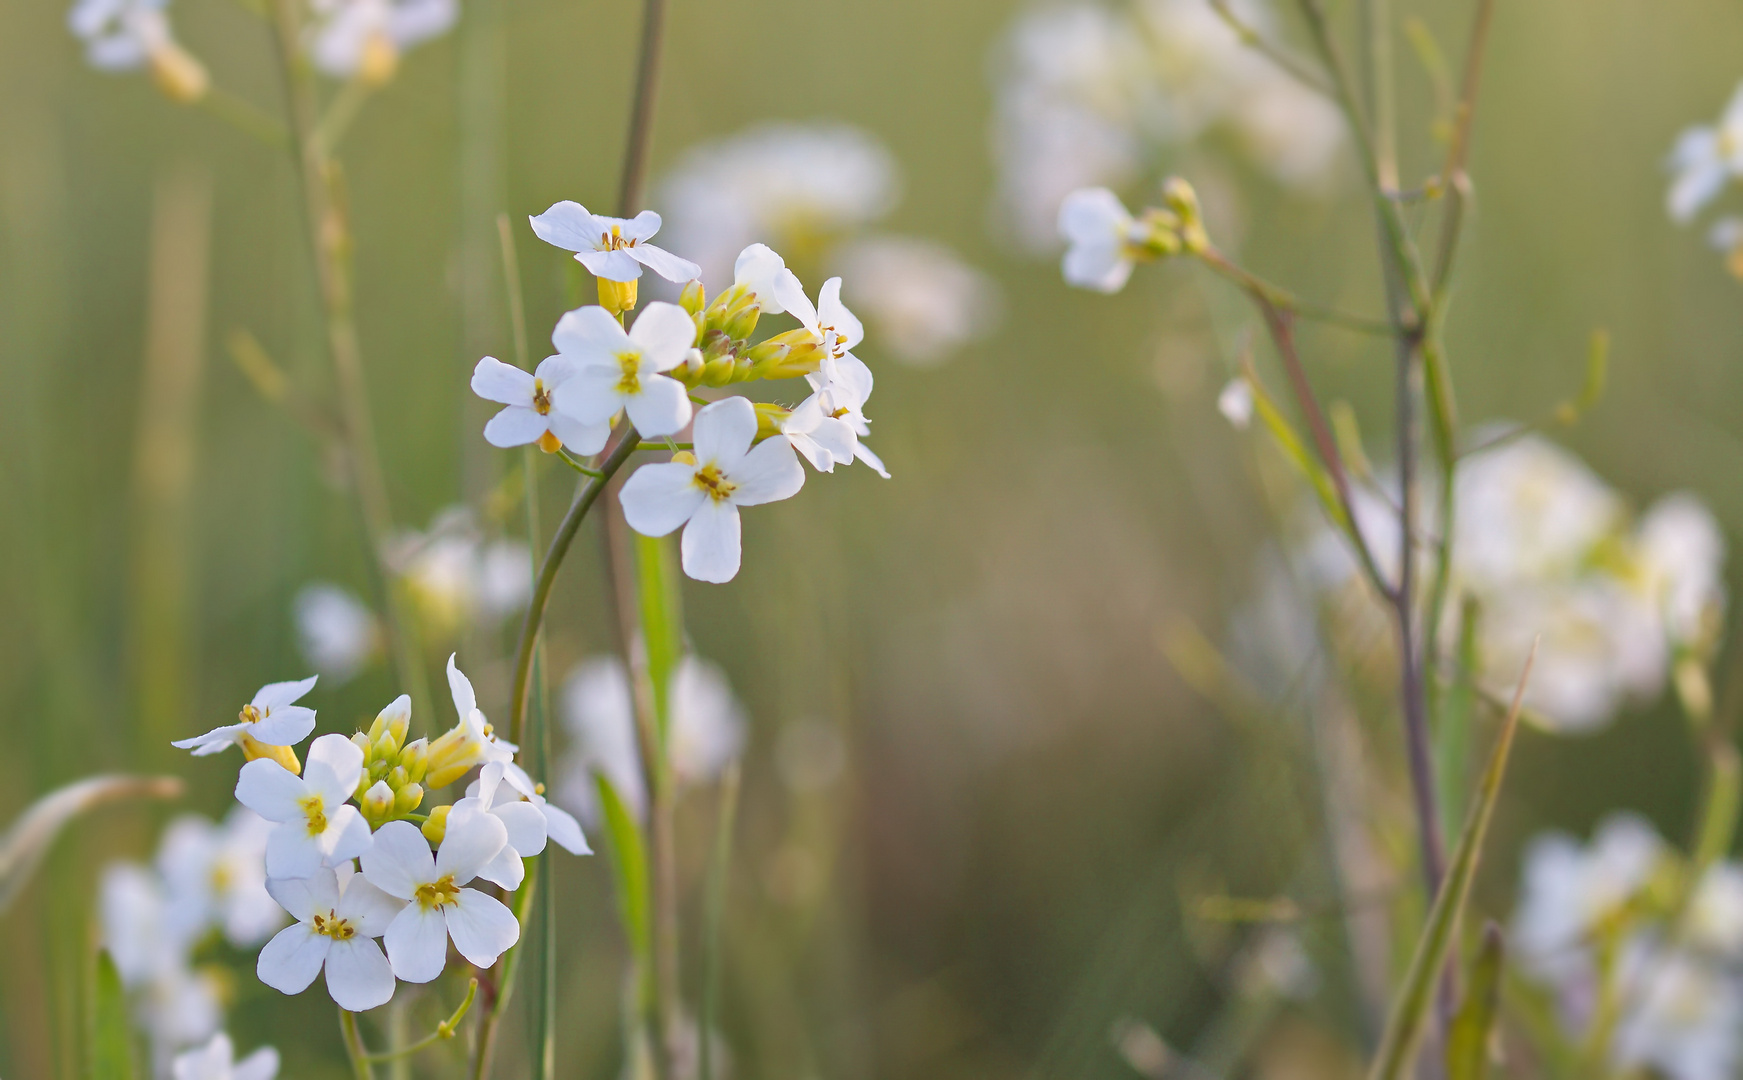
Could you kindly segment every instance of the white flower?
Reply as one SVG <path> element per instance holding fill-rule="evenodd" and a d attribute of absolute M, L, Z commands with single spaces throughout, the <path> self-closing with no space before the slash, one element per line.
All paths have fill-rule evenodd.
<path fill-rule="evenodd" d="M 660 186 L 656 204 L 668 212 L 668 233 L 676 247 L 696 256 L 706 280 L 721 280 L 732 270 L 735 256 L 749 244 L 770 243 L 781 250 L 811 252 L 882 217 L 895 205 L 899 186 L 898 167 L 888 150 L 874 137 L 861 129 L 839 124 L 770 123 L 691 149 Z"/>
<path fill-rule="evenodd" d="M 1719 194 L 1728 180 L 1743 174 L 1743 83 L 1735 91 L 1716 125 L 1690 127 L 1679 136 L 1667 163 L 1674 176 L 1667 197 L 1667 211 L 1674 222 L 1683 223 L 1693 218 L 1697 212 Z"/>
<path fill-rule="evenodd" d="M 843 354 L 839 360 L 826 361 L 824 370 L 805 376 L 814 392 L 783 421 L 781 429 L 797 451 L 819 471 L 832 472 L 835 464 L 851 464 L 855 459 L 862 460 L 887 480 L 889 475 L 882 462 L 861 440 L 871 432 L 863 409 L 874 385 L 870 368 L 850 354 Z"/>
<path fill-rule="evenodd" d="M 831 366 L 850 356 L 851 350 L 864 339 L 863 323 L 840 300 L 841 277 L 831 277 L 820 289 L 817 305 L 812 305 L 797 277 L 789 271 L 778 276 L 774 283 L 774 289 L 781 303 L 817 341 L 824 353 L 823 374 L 828 378 L 832 372 Z"/>
<path fill-rule="evenodd" d="M 738 255 L 733 265 L 734 287 L 744 289 L 756 298 L 761 315 L 782 314 L 786 310 L 781 304 L 775 283 L 785 277 L 794 277 L 779 254 L 763 243 L 746 246 Z"/>
<path fill-rule="evenodd" d="M 747 723 L 745 712 L 733 693 L 725 672 L 716 664 L 689 653 L 682 658 L 672 676 L 668 751 L 674 773 L 684 783 L 700 783 L 717 777 L 742 751 Z"/>
<path fill-rule="evenodd" d="M 104 948 L 109 952 L 124 987 L 136 988 L 182 965 L 189 946 L 193 920 L 170 918 L 170 903 L 160 879 L 144 868 L 130 863 L 114 863 L 104 869 L 99 886 L 99 917 Z"/>
<path fill-rule="evenodd" d="M 575 257 L 597 278 L 620 282 L 639 280 L 644 265 L 670 282 L 682 283 L 699 278 L 702 272 L 697 265 L 646 242 L 661 228 L 661 216 L 653 211 L 643 211 L 632 220 L 593 215 L 577 203 L 564 201 L 552 205 L 545 213 L 529 219 L 536 236 L 548 243 L 577 253 Z"/>
<path fill-rule="evenodd" d="M 370 847 L 370 830 L 358 809 L 346 803 L 355 790 L 363 773 L 363 752 L 345 736 L 336 733 L 320 736 L 311 744 L 303 775 L 298 777 L 270 759 L 259 759 L 243 765 L 235 790 L 236 799 L 269 821 L 279 823 L 267 838 L 266 871 L 269 878 L 308 878 L 323 866 L 332 867 L 361 854 Z"/>
<path fill-rule="evenodd" d="M 1693 944 L 1722 958 L 1735 961 L 1743 958 L 1743 866 L 1723 861 L 1709 868 L 1695 893 L 1689 915 L 1689 937 Z"/>
<path fill-rule="evenodd" d="M 68 14 L 68 28 L 86 44 L 86 61 L 99 70 L 126 71 L 148 68 L 162 90 L 175 101 L 192 102 L 201 98 L 209 87 L 209 76 L 202 64 L 175 41 L 166 13 L 167 0 L 80 0 Z"/>
<path fill-rule="evenodd" d="M 381 83 L 394 73 L 400 53 L 409 47 L 444 34 L 456 23 L 459 12 L 457 0 L 314 0 L 316 22 L 311 28 L 308 52 L 319 70 L 336 78 L 361 78 L 370 83 Z"/>
<path fill-rule="evenodd" d="M 1249 426 L 1255 407 L 1255 401 L 1250 383 L 1243 377 L 1236 377 L 1228 382 L 1219 393 L 1217 400 L 1217 409 L 1229 423 L 1238 430 L 1244 430 Z"/>
<path fill-rule="evenodd" d="M 1710 637 L 1722 619 L 1726 598 L 1723 569 L 1726 552 L 1725 538 L 1712 512 L 1691 493 L 1676 493 L 1658 500 L 1642 518 L 1637 529 L 1642 567 L 1650 600 L 1662 618 L 1668 638 L 1675 644 L 1694 644 Z"/>
<path fill-rule="evenodd" d="M 1145 241 L 1148 230 L 1129 214 L 1116 195 L 1106 188 L 1087 188 L 1071 192 L 1059 207 L 1058 231 L 1068 245 L 1062 260 L 1062 272 L 1066 282 L 1074 286 L 1109 293 L 1118 292 L 1127 283 L 1135 265 L 1135 249 Z"/>
<path fill-rule="evenodd" d="M 277 1050 L 269 1046 L 259 1048 L 240 1062 L 235 1061 L 232 1041 L 221 1031 L 202 1047 L 177 1055 L 172 1064 L 173 1080 L 274 1080 L 278 1072 L 280 1062 Z"/>
<path fill-rule="evenodd" d="M 755 409 L 747 399 L 734 396 L 713 403 L 696 412 L 692 454 L 666 463 L 643 465 L 624 485 L 619 496 L 627 523 L 645 536 L 664 536 L 682 526 L 681 559 L 685 573 L 698 580 L 721 583 L 731 580 L 739 570 L 741 551 L 739 508 L 781 500 L 798 493 L 804 482 L 804 471 L 786 437 L 777 435 L 752 448 L 758 425 Z"/>
<path fill-rule="evenodd" d="M 466 961 L 485 969 L 518 940 L 520 927 L 507 907 L 486 894 L 464 887 L 508 843 L 505 827 L 495 815 L 457 807 L 448 816 L 444 838 L 434 858 L 419 828 L 405 821 L 389 822 L 377 832 L 374 845 L 362 858 L 363 875 L 373 886 L 408 903 L 392 920 L 385 933 L 386 950 L 394 975 L 407 982 L 426 983 L 440 975 L 445 965 L 449 938 Z"/>
<path fill-rule="evenodd" d="M 656 437 L 674 434 L 690 421 L 692 408 L 685 385 L 662 373 L 682 365 L 696 338 L 696 325 L 686 311 L 673 303 L 650 302 L 627 331 L 601 306 L 588 306 L 562 315 L 552 337 L 564 360 L 575 365 L 574 375 L 557 386 L 552 397 L 559 410 L 586 423 L 604 425 L 622 408 L 641 434 Z"/>
<path fill-rule="evenodd" d="M 481 768 L 479 778 L 467 787 L 466 798 L 455 804 L 456 810 L 465 807 L 492 814 L 503 822 L 508 841 L 492 860 L 478 871 L 478 876 L 512 891 L 519 888 L 525 870 L 520 860 L 541 854 L 548 838 L 573 854 L 592 854 L 579 824 L 568 812 L 544 799 L 541 787 L 513 762 L 490 762 Z"/>
<path fill-rule="evenodd" d="M 332 1000 L 342 1008 L 357 1013 L 386 1003 L 392 996 L 395 985 L 393 972 L 375 939 L 382 936 L 405 905 L 353 872 L 348 862 L 340 874 L 326 867 L 305 879 L 270 880 L 268 886 L 273 898 L 298 921 L 278 933 L 259 953 L 256 972 L 262 982 L 286 994 L 301 994 L 325 967 L 327 987 Z"/>
<path fill-rule="evenodd" d="M 1246 81 L 1228 115 L 1235 134 L 1250 154 L 1282 184 L 1297 188 L 1317 186 L 1330 179 L 1344 144 L 1345 125 L 1339 109 L 1325 96 L 1301 84 L 1295 77 L 1275 68 L 1263 68 Z"/>
<path fill-rule="evenodd" d="M 964 262 L 949 249 L 929 241 L 905 237 L 883 236 L 858 240 L 837 253 L 832 261 L 854 284 L 856 301 L 874 325 L 878 339 L 898 358 L 915 366 L 932 366 L 991 331 L 1002 313 L 998 287 L 984 274 Z"/>
<path fill-rule="evenodd" d="M 269 684 L 261 688 L 241 711 L 238 723 L 217 727 L 202 735 L 172 742 L 174 747 L 192 750 L 195 757 L 218 753 L 249 738 L 266 746 L 292 746 L 308 737 L 316 724 L 315 710 L 293 704 L 314 688 L 318 675 L 300 681 Z"/>
<path fill-rule="evenodd" d="M 1587 848 L 1565 834 L 1553 833 L 1535 838 L 1526 849 L 1521 899 L 1509 939 L 1523 969 L 1554 984 L 1564 984 L 1589 970 L 1587 955 L 1594 933 L 1641 893 L 1667 852 L 1664 843 L 1649 823 L 1632 814 L 1618 813 L 1602 821 Z"/>
<path fill-rule="evenodd" d="M 379 650 L 381 635 L 374 613 L 349 591 L 330 583 L 314 583 L 301 589 L 294 600 L 293 610 L 299 645 L 304 656 L 317 671 L 340 683 L 346 682 L 363 668 Z"/>
<path fill-rule="evenodd" d="M 392 538 L 386 546 L 385 560 L 407 587 L 423 619 L 422 631 L 438 638 L 455 636 L 475 619 L 494 620 L 523 611 L 532 587 L 531 552 L 523 542 L 503 540 L 484 543 L 472 512 L 466 507 L 449 507 L 436 515 L 427 532 L 406 531 Z"/>
<path fill-rule="evenodd" d="M 1646 1066 L 1669 1080 L 1727 1080 L 1735 1074 L 1739 1024 L 1743 1022 L 1743 999 L 1734 976 L 1707 958 L 1637 939 L 1624 952 L 1618 981 L 1626 1012 L 1617 1025 L 1612 1051 L 1616 1064 L 1626 1070 Z"/>
<path fill-rule="evenodd" d="M 487 422 L 483 435 L 492 445 L 504 448 L 534 443 L 550 453 L 565 445 L 578 455 L 591 455 L 602 449 L 609 435 L 609 424 L 602 422 L 582 423 L 555 406 L 555 390 L 576 373 L 576 365 L 571 357 L 557 356 L 546 358 L 532 375 L 488 356 L 480 360 L 470 381 L 473 392 L 482 398 L 508 406 Z"/>
<path fill-rule="evenodd" d="M 265 852 L 271 825 L 255 813 L 241 806 L 233 808 L 221 827 L 198 815 L 185 815 L 171 823 L 160 842 L 156 863 L 168 892 L 170 919 L 184 924 L 188 940 L 196 939 L 207 926 L 217 925 L 232 944 L 242 948 L 260 943 L 283 924 L 283 914 L 266 889 Z"/>
<path fill-rule="evenodd" d="M 457 668 L 457 654 L 451 654 L 447 666 L 447 676 L 458 719 L 456 726 L 443 734 L 430 744 L 425 784 L 430 789 L 442 788 L 457 780 L 473 767 L 493 762 L 510 762 L 518 749 L 516 745 L 497 738 L 487 718 L 477 706 L 475 690 L 466 675 Z"/>
<path fill-rule="evenodd" d="M 1454 547 L 1462 574 L 1479 588 L 1496 589 L 1567 573 L 1577 566 L 1600 540 L 1612 533 L 1624 519 L 1624 506 L 1619 496 L 1575 456 L 1546 439 L 1529 435 L 1463 459 L 1455 482 L 1456 522 Z"/>

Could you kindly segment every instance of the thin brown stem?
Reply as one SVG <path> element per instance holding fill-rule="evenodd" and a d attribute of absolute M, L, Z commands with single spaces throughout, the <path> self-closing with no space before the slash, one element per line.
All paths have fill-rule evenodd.
<path fill-rule="evenodd" d="M 633 217 L 642 203 L 659 81 L 665 21 L 665 0 L 645 0 L 636 81 L 620 184 L 618 205 L 620 216 Z"/>
<path fill-rule="evenodd" d="M 1432 283 L 1437 309 L 1448 285 L 1463 230 L 1463 218 L 1468 195 L 1469 182 L 1465 171 L 1469 155 L 1478 93 L 1494 9 L 1494 0 L 1478 0 L 1465 62 L 1459 101 L 1456 107 L 1454 130 L 1445 165 L 1441 174 L 1441 184 L 1449 199 L 1442 223 L 1440 242 Z"/>

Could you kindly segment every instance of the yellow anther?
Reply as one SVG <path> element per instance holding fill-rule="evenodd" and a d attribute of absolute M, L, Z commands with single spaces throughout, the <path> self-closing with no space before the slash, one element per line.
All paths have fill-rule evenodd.
<path fill-rule="evenodd" d="M 535 378 L 535 383 L 533 397 L 533 406 L 536 412 L 541 415 L 548 415 L 552 407 L 550 391 L 542 382 L 542 380 Z"/>
<path fill-rule="evenodd" d="M 438 880 L 417 885 L 414 892 L 414 900 L 426 910 L 439 909 L 447 905 L 457 902 L 459 889 L 451 874 L 444 876 Z"/>
<path fill-rule="evenodd" d="M 726 478 L 713 462 L 697 470 L 693 482 L 717 502 L 725 500 L 738 486 Z"/>
<path fill-rule="evenodd" d="M 315 794 L 310 794 L 297 802 L 305 817 L 309 834 L 313 836 L 322 834 L 326 830 L 327 824 L 322 796 Z"/>

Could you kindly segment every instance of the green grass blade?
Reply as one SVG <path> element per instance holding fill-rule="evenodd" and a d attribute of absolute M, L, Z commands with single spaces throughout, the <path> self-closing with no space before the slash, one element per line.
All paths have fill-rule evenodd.
<path fill-rule="evenodd" d="M 1493 922 L 1485 927 L 1483 943 L 1472 969 L 1464 1000 L 1450 1028 L 1446 1053 L 1448 1080 L 1486 1080 L 1489 1063 L 1489 1042 L 1498 1009 L 1504 964 L 1504 941 L 1500 928 Z"/>
<path fill-rule="evenodd" d="M 181 781 L 173 777 L 144 777 L 117 775 L 102 775 L 81 780 L 56 789 L 34 802 L 0 838 L 0 915 L 4 913 L 29 882 L 61 830 L 79 815 L 104 803 L 133 797 L 178 798 L 183 788 Z"/>
<path fill-rule="evenodd" d="M 118 972 L 108 952 L 101 952 L 97 959 L 92 1030 L 87 1077 L 91 1080 L 134 1080 L 135 1071 L 127 1002 Z"/>
<path fill-rule="evenodd" d="M 648 861 L 643 834 L 633 814 L 606 778 L 596 774 L 596 784 L 599 792 L 609 839 L 609 855 L 617 887 L 617 894 L 621 923 L 644 982 L 648 981 L 651 970 L 651 904 Z"/>
<path fill-rule="evenodd" d="M 1447 873 L 1436 896 L 1408 969 L 1405 982 L 1395 1000 L 1368 1076 L 1370 1080 L 1401 1080 L 1412 1075 L 1412 1066 L 1427 1016 L 1433 1004 L 1436 982 L 1449 954 L 1478 864 L 1482 845 L 1497 801 L 1518 722 L 1522 696 L 1536 650 L 1534 645 L 1502 728 L 1478 786 Z"/>

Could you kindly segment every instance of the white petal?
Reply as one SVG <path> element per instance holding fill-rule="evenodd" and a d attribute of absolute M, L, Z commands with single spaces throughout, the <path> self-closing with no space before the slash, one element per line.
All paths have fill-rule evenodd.
<path fill-rule="evenodd" d="M 311 984 L 325 962 L 332 939 L 316 932 L 309 924 L 298 922 L 279 932 L 262 948 L 257 961 L 257 975 L 261 982 L 287 994 L 299 994 Z"/>
<path fill-rule="evenodd" d="M 275 683 L 264 686 L 254 696 L 251 703 L 263 711 L 294 703 L 309 692 L 316 684 L 318 676 L 311 676 L 302 680 Z"/>
<path fill-rule="evenodd" d="M 731 502 L 740 506 L 751 506 L 789 498 L 802 488 L 805 476 L 791 445 L 784 436 L 774 436 L 755 446 L 727 476 L 738 487 L 730 495 Z"/>
<path fill-rule="evenodd" d="M 524 879 L 524 864 L 514 848 L 504 845 L 496 854 L 479 869 L 476 878 L 491 882 L 511 892 L 518 889 Z"/>
<path fill-rule="evenodd" d="M 459 719 L 465 721 L 476 708 L 476 696 L 472 685 L 464 673 L 459 670 L 456 663 L 457 654 L 451 654 L 447 666 L 446 670 L 452 698 Z"/>
<path fill-rule="evenodd" d="M 329 807 L 343 801 L 353 793 L 362 777 L 363 765 L 363 751 L 347 737 L 337 733 L 329 733 L 314 740 L 310 745 L 302 777 L 310 793 L 320 793 Z"/>
<path fill-rule="evenodd" d="M 625 408 L 630 420 L 641 434 L 651 437 L 671 435 L 681 430 L 691 419 L 692 407 L 687 390 L 683 384 L 665 375 L 647 374 L 640 377 L 641 392 L 627 400 Z"/>
<path fill-rule="evenodd" d="M 840 301 L 841 278 L 835 277 L 827 280 L 819 291 L 818 320 L 824 326 L 833 327 L 842 344 L 850 350 L 864 339 L 863 323 Z"/>
<path fill-rule="evenodd" d="M 500 902 L 476 890 L 462 888 L 455 903 L 444 908 L 448 931 L 461 955 L 477 967 L 487 968 L 494 964 L 500 955 L 519 940 L 520 928 L 511 911 Z"/>
<path fill-rule="evenodd" d="M 1118 241 L 1132 222 L 1131 216 L 1115 194 L 1106 187 L 1073 190 L 1061 203 L 1058 216 L 1058 226 L 1061 236 L 1072 244 Z"/>
<path fill-rule="evenodd" d="M 696 324 L 683 308 L 675 304 L 656 301 L 648 304 L 629 329 L 629 337 L 643 352 L 643 370 L 666 371 L 684 362 L 688 350 L 696 343 Z"/>
<path fill-rule="evenodd" d="M 230 1073 L 229 1080 L 275 1080 L 280 1067 L 280 1059 L 278 1051 L 270 1046 L 263 1046 L 235 1064 Z"/>
<path fill-rule="evenodd" d="M 507 833 L 503 823 L 492 814 L 478 810 L 467 811 L 457 807 L 449 815 L 444 838 L 437 853 L 435 868 L 438 876 L 453 875 L 457 885 L 469 881 L 507 842 Z"/>
<path fill-rule="evenodd" d="M 731 580 L 739 570 L 741 554 L 739 513 L 732 502 L 709 499 L 699 508 L 686 526 L 680 542 L 682 568 L 686 574 L 694 579 L 714 583 L 723 583 Z M 796 457 L 793 462 L 798 468 Z"/>
<path fill-rule="evenodd" d="M 413 903 L 407 905 L 392 921 L 383 939 L 393 974 L 401 980 L 413 983 L 426 983 L 438 977 L 445 966 L 448 938 L 446 921 L 440 911 Z"/>
<path fill-rule="evenodd" d="M 278 746 L 292 746 L 302 741 L 312 732 L 316 723 L 316 711 L 295 705 L 273 707 L 267 717 L 248 725 L 248 734 L 262 744 Z"/>
<path fill-rule="evenodd" d="M 271 759 L 261 758 L 243 764 L 233 793 L 238 801 L 268 821 L 301 823 L 303 819 L 300 801 L 310 793 L 305 782 Z"/>
<path fill-rule="evenodd" d="M 855 457 L 864 462 L 884 479 L 889 479 L 890 475 L 880 457 L 873 452 L 863 441 L 857 441 L 855 448 Z"/>
<path fill-rule="evenodd" d="M 825 447 L 808 433 L 791 433 L 787 435 L 789 442 L 799 454 L 803 456 L 818 472 L 833 473 L 835 459 L 831 451 Z"/>
<path fill-rule="evenodd" d="M 540 807 L 525 801 L 513 801 L 497 805 L 490 812 L 505 825 L 507 845 L 521 857 L 537 856 L 545 847 L 547 831 L 545 814 Z"/>
<path fill-rule="evenodd" d="M 382 891 L 362 876 L 353 876 L 345 885 L 341 896 L 335 907 L 337 914 L 352 921 L 360 937 L 380 937 L 406 903 Z"/>
<path fill-rule="evenodd" d="M 525 445 L 537 441 L 549 428 L 547 416 L 539 414 L 535 409 L 512 406 L 500 411 L 487 423 L 483 431 L 484 438 L 492 445 L 501 448 L 508 448 Z"/>
<path fill-rule="evenodd" d="M 563 201 L 552 205 L 545 213 L 529 218 L 533 231 L 541 240 L 558 247 L 577 252 L 593 250 L 599 242 L 600 233 L 608 230 L 600 228 L 597 218 L 574 201 Z"/>
<path fill-rule="evenodd" d="M 408 901 L 414 898 L 416 886 L 436 879 L 435 862 L 426 840 L 416 825 L 404 821 L 388 822 L 375 832 L 370 850 L 361 857 L 362 873 L 368 882 L 391 896 Z"/>
<path fill-rule="evenodd" d="M 368 824 L 356 806 L 346 804 L 329 811 L 327 827 L 319 838 L 318 845 L 323 855 L 323 864 L 330 867 L 365 854 L 372 845 L 372 838 Z"/>
<path fill-rule="evenodd" d="M 610 218 L 601 219 L 607 227 L 616 225 L 623 238 L 642 242 L 657 234 L 662 225 L 662 216 L 652 210 L 643 210 L 634 219 Z"/>
<path fill-rule="evenodd" d="M 550 430 L 571 453 L 582 456 L 590 456 L 602 450 L 609 438 L 610 426 L 609 422 L 584 423 L 565 414 L 555 408 L 545 419 Z"/>
<path fill-rule="evenodd" d="M 651 244 L 640 244 L 627 249 L 628 254 L 642 264 L 667 280 L 676 283 L 683 283 L 701 278 L 701 269 L 697 264 Z"/>
<path fill-rule="evenodd" d="M 481 359 L 476 366 L 470 384 L 473 393 L 486 400 L 513 406 L 529 407 L 533 404 L 534 386 L 534 377 L 518 368 L 487 356 Z"/>
<path fill-rule="evenodd" d="M 803 287 L 796 275 L 790 269 L 783 269 L 774 276 L 773 291 L 779 305 L 808 328 L 816 327 L 818 321 L 818 312 L 805 294 Z"/>
<path fill-rule="evenodd" d="M 339 900 L 339 890 L 334 871 L 322 868 L 304 879 L 282 879 L 268 878 L 265 886 L 270 896 L 294 918 L 306 923 L 316 911 L 323 913 L 336 907 Z"/>
<path fill-rule="evenodd" d="M 1715 158 L 1692 164 L 1675 178 L 1667 198 L 1667 210 L 1674 222 L 1684 223 L 1693 218 L 1698 211 L 1720 193 L 1729 177 L 1724 164 Z"/>
<path fill-rule="evenodd" d="M 562 355 L 582 360 L 616 365 L 616 355 L 630 347 L 629 337 L 615 317 L 596 304 L 566 312 L 561 316 L 552 334 L 552 342 Z"/>
<path fill-rule="evenodd" d="M 1062 260 L 1062 273 L 1066 282 L 1074 286 L 1109 293 L 1119 292 L 1130 278 L 1134 265 L 1118 242 L 1076 244 L 1068 249 Z"/>
<path fill-rule="evenodd" d="M 755 243 L 742 250 L 735 261 L 734 270 L 735 285 L 744 285 L 753 293 L 763 314 L 780 314 L 785 311 L 775 291 L 775 280 L 785 267 L 782 257 L 764 244 Z"/>
<path fill-rule="evenodd" d="M 171 742 L 172 747 L 183 749 L 192 749 L 195 756 L 208 756 L 214 753 L 220 752 L 239 741 L 239 735 L 251 725 L 243 723 L 220 726 L 200 735 Z"/>
<path fill-rule="evenodd" d="M 552 394 L 554 409 L 582 423 L 592 425 L 605 425 L 624 404 L 625 396 L 619 388 L 623 375 L 614 360 L 612 366 L 590 363 L 555 389 Z"/>
<path fill-rule="evenodd" d="M 311 836 L 304 820 L 298 819 L 279 824 L 268 837 L 265 861 L 268 878 L 308 878 L 322 868 L 323 854 L 316 836 Z"/>
<path fill-rule="evenodd" d="M 693 443 L 695 456 L 699 464 L 706 465 L 712 462 L 729 475 L 750 448 L 759 425 L 754 407 L 748 399 L 733 395 L 705 406 L 696 413 Z"/>
<path fill-rule="evenodd" d="M 667 535 L 686 522 L 708 496 L 694 482 L 696 468 L 679 462 L 642 465 L 623 485 L 619 498 L 626 522 L 641 535 L 656 537 Z"/>
<path fill-rule="evenodd" d="M 574 257 L 595 277 L 618 282 L 636 281 L 641 275 L 643 266 L 623 250 L 581 252 Z"/>
<path fill-rule="evenodd" d="M 546 821 L 547 834 L 550 840 L 571 853 L 577 855 L 592 854 L 592 850 L 586 840 L 579 822 L 565 810 L 551 803 L 546 803 L 542 807 Z"/>
<path fill-rule="evenodd" d="M 385 1004 L 392 997 L 395 987 L 393 970 L 378 944 L 369 938 L 362 936 L 332 943 L 326 962 L 326 980 L 329 993 L 335 1003 L 350 1012 L 361 1012 Z"/>

